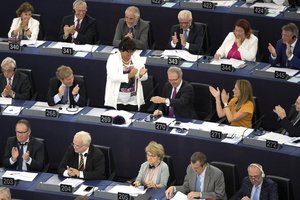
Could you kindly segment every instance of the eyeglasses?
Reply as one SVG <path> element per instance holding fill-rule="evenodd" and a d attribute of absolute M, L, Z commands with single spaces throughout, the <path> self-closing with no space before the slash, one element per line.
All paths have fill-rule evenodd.
<path fill-rule="evenodd" d="M 15 70 L 11 68 L 7 69 L 2 68 L 1 70 L 3 73 L 12 72 Z"/>
<path fill-rule="evenodd" d="M 79 149 L 83 147 L 85 145 L 79 145 L 72 143 L 71 144 L 74 148 Z"/>
<path fill-rule="evenodd" d="M 179 77 L 175 79 L 168 79 L 169 82 L 174 82 L 179 80 Z"/>
<path fill-rule="evenodd" d="M 147 154 L 147 157 L 151 157 L 152 158 L 157 157 L 157 155 L 151 154 Z"/>
<path fill-rule="evenodd" d="M 250 178 L 248 179 L 257 180 L 261 177 L 261 175 L 249 176 L 251 175 L 247 176 Z"/>
<path fill-rule="evenodd" d="M 28 132 L 30 130 L 22 131 L 17 131 L 16 129 L 16 133 L 19 134 L 24 134 Z"/>

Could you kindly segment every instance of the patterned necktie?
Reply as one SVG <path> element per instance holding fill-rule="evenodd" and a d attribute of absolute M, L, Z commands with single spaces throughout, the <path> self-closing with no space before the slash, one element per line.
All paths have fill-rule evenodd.
<path fill-rule="evenodd" d="M 78 170 L 81 171 L 85 170 L 84 169 L 84 163 L 83 154 L 80 154 L 80 159 L 79 166 Z"/>
<path fill-rule="evenodd" d="M 12 79 L 10 78 L 8 78 L 8 80 L 7 84 L 10 86 L 12 86 Z"/>
<path fill-rule="evenodd" d="M 78 32 L 80 28 L 80 19 L 77 19 L 76 23 L 77 22 L 75 29 L 75 31 L 77 31 Z"/>
<path fill-rule="evenodd" d="M 259 187 L 257 186 L 255 186 L 254 192 L 252 200 L 259 200 Z"/>
<path fill-rule="evenodd" d="M 175 115 L 174 111 L 174 107 L 169 106 L 169 115 L 167 116 L 172 117 L 174 117 L 174 113 Z M 173 88 L 173 90 L 172 94 L 171 99 L 175 99 L 176 95 L 176 88 Z"/>
<path fill-rule="evenodd" d="M 197 175 L 196 178 L 196 187 L 195 185 L 196 189 L 195 187 L 196 192 L 200 192 L 201 190 L 201 184 L 200 175 Z"/>

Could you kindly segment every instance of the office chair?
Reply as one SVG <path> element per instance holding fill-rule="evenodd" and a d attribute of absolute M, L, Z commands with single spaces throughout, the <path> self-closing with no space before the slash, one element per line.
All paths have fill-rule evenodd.
<path fill-rule="evenodd" d="M 43 138 L 39 138 L 35 137 L 35 139 L 36 139 L 42 143 L 43 143 L 44 149 L 44 166 L 42 172 L 48 172 L 48 170 L 50 166 L 49 157 L 47 147 L 44 139 Z"/>
<path fill-rule="evenodd" d="M 20 68 L 16 68 L 16 72 L 17 71 L 21 72 L 27 75 L 31 84 L 32 88 L 31 86 L 30 96 L 31 100 L 37 100 L 37 97 L 38 95 L 36 91 L 34 82 L 33 77 L 32 70 L 30 69 Z"/>
<path fill-rule="evenodd" d="M 177 180 L 176 179 L 174 168 L 173 161 L 172 162 L 172 157 L 168 155 L 165 155 L 163 159 L 164 162 L 168 165 L 169 169 L 169 177 L 167 185 L 167 189 L 170 186 L 176 185 Z"/>
<path fill-rule="evenodd" d="M 151 23 L 150 21 L 145 21 L 149 24 L 148 37 L 148 48 L 151 49 L 155 49 L 155 43 L 154 36 Z"/>
<path fill-rule="evenodd" d="M 141 111 L 143 112 L 147 112 L 149 107 L 153 104 L 150 101 L 151 97 L 154 96 L 155 84 L 154 77 L 149 75 L 148 74 L 148 79 L 144 81 L 141 82 L 143 88 L 143 92 L 145 104 L 143 106 L 142 104 Z"/>
<path fill-rule="evenodd" d="M 100 150 L 101 150 L 104 155 L 105 159 L 105 175 L 108 181 L 109 180 L 114 180 L 114 179 L 116 175 L 116 171 L 115 164 L 112 152 L 112 148 L 107 146 L 97 145 L 92 145 Z"/>
<path fill-rule="evenodd" d="M 267 177 L 271 179 L 275 182 L 277 183 L 278 190 L 279 200 L 294 200 L 293 189 L 292 184 L 290 179 L 278 176 L 272 175 L 267 175 Z"/>
<path fill-rule="evenodd" d="M 208 25 L 206 23 L 196 22 L 195 23 L 196 25 L 201 26 L 204 32 L 204 34 L 202 35 L 204 35 L 202 43 L 202 48 L 199 53 L 201 55 L 210 55 L 211 50 L 210 39 L 208 32 Z"/>
<path fill-rule="evenodd" d="M 256 57 L 256 61 L 259 62 L 263 61 L 264 58 L 263 49 L 261 42 L 260 34 L 259 30 L 252 29 L 252 33 L 258 38 L 258 47 Z"/>
<path fill-rule="evenodd" d="M 86 91 L 86 95 L 85 93 L 86 97 L 86 106 L 89 106 L 90 104 L 90 99 L 88 97 L 88 92 L 87 91 L 88 89 L 86 85 L 85 76 L 83 75 L 75 75 L 74 73 L 74 78 L 79 79 L 81 79 L 83 81 Z"/>
<path fill-rule="evenodd" d="M 41 15 L 39 14 L 34 13 L 33 15 L 32 13 L 32 17 L 38 21 L 40 22 L 39 27 L 39 31 L 38 38 L 36 39 L 41 40 L 46 40 L 45 34 L 45 30 L 41 19 Z"/>
<path fill-rule="evenodd" d="M 209 90 L 209 85 L 207 84 L 193 82 L 189 83 L 193 86 L 194 92 L 194 108 L 199 120 L 211 121 L 214 116 L 216 112 L 215 103 L 215 99 L 211 94 Z"/>
<path fill-rule="evenodd" d="M 237 168 L 235 164 L 234 164 L 223 162 L 214 161 L 210 164 L 220 169 L 223 173 L 225 181 L 225 185 L 226 185 L 225 189 L 228 199 L 230 199 L 235 193 L 238 190 L 239 186 L 239 181 L 238 177 Z"/>

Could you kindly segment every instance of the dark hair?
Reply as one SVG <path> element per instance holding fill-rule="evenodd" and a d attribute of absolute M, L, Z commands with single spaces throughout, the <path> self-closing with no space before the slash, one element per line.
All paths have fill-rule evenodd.
<path fill-rule="evenodd" d="M 198 161 L 200 162 L 201 166 L 203 166 L 207 163 L 207 159 L 205 154 L 201 152 L 196 152 L 192 154 L 191 158 L 191 162 L 194 164 Z"/>
<path fill-rule="evenodd" d="M 32 14 L 34 11 L 34 9 L 32 5 L 28 2 L 23 2 L 25 3 L 22 3 L 18 9 L 16 11 L 17 16 L 20 17 L 23 12 L 28 12 L 29 10 Z"/>
<path fill-rule="evenodd" d="M 249 38 L 252 32 L 251 26 L 248 20 L 244 19 L 240 19 L 235 23 L 235 27 L 236 26 L 243 28 L 243 29 L 245 32 L 246 38 Z"/>
<path fill-rule="evenodd" d="M 129 37 L 125 37 L 120 43 L 119 46 L 119 50 L 123 52 L 126 51 L 134 51 L 136 50 L 136 46 L 134 41 L 130 38 Z"/>
<path fill-rule="evenodd" d="M 16 124 L 23 124 L 28 128 L 26 129 L 31 130 L 31 126 L 28 120 L 24 119 L 19 120 Z"/>

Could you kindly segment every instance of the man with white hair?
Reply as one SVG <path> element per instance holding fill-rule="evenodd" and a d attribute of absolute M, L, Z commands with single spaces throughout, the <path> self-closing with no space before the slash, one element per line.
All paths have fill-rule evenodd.
<path fill-rule="evenodd" d="M 74 15 L 65 16 L 62 21 L 59 34 L 59 40 L 65 42 L 71 42 L 77 44 L 95 44 L 97 41 L 97 29 L 96 20 L 90 16 L 86 14 L 87 10 L 87 3 L 83 0 L 75 0 L 73 4 L 73 9 Z"/>
<path fill-rule="evenodd" d="M 168 48 L 171 49 L 184 49 L 188 51 L 193 54 L 200 54 L 203 45 L 203 41 L 205 33 L 204 27 L 200 25 L 193 22 L 192 13 L 188 10 L 181 10 L 178 15 L 179 24 L 175 25 L 172 26 L 171 31 L 171 38 L 169 43 L 168 44 Z"/>
<path fill-rule="evenodd" d="M 138 8 L 134 6 L 131 6 L 126 9 L 125 13 L 125 17 L 120 19 L 117 25 L 113 41 L 113 45 L 117 47 L 118 47 L 120 42 L 126 37 L 132 38 L 136 45 L 137 50 L 138 49 L 148 49 L 148 41 L 149 23 L 140 18 L 140 12 Z"/>
<path fill-rule="evenodd" d="M 95 179 L 105 179 L 105 158 L 102 152 L 91 144 L 91 137 L 89 133 L 84 131 L 79 131 L 74 136 L 72 145 L 68 148 L 60 164 L 58 169 L 58 173 L 66 177 L 76 177 L 88 180 Z"/>
<path fill-rule="evenodd" d="M 30 99 L 31 94 L 30 93 L 32 87 L 30 82 L 28 76 L 22 72 L 16 71 L 16 62 L 13 58 L 9 57 L 7 57 L 2 61 L 1 65 L 1 69 L 2 73 L 0 76 L 0 86 L 1 96 L 4 97 L 8 97 L 18 99 L 22 99 L 26 100 Z"/>
<path fill-rule="evenodd" d="M 10 189 L 5 187 L 0 187 L 0 200 L 11 200 L 11 196 Z"/>

